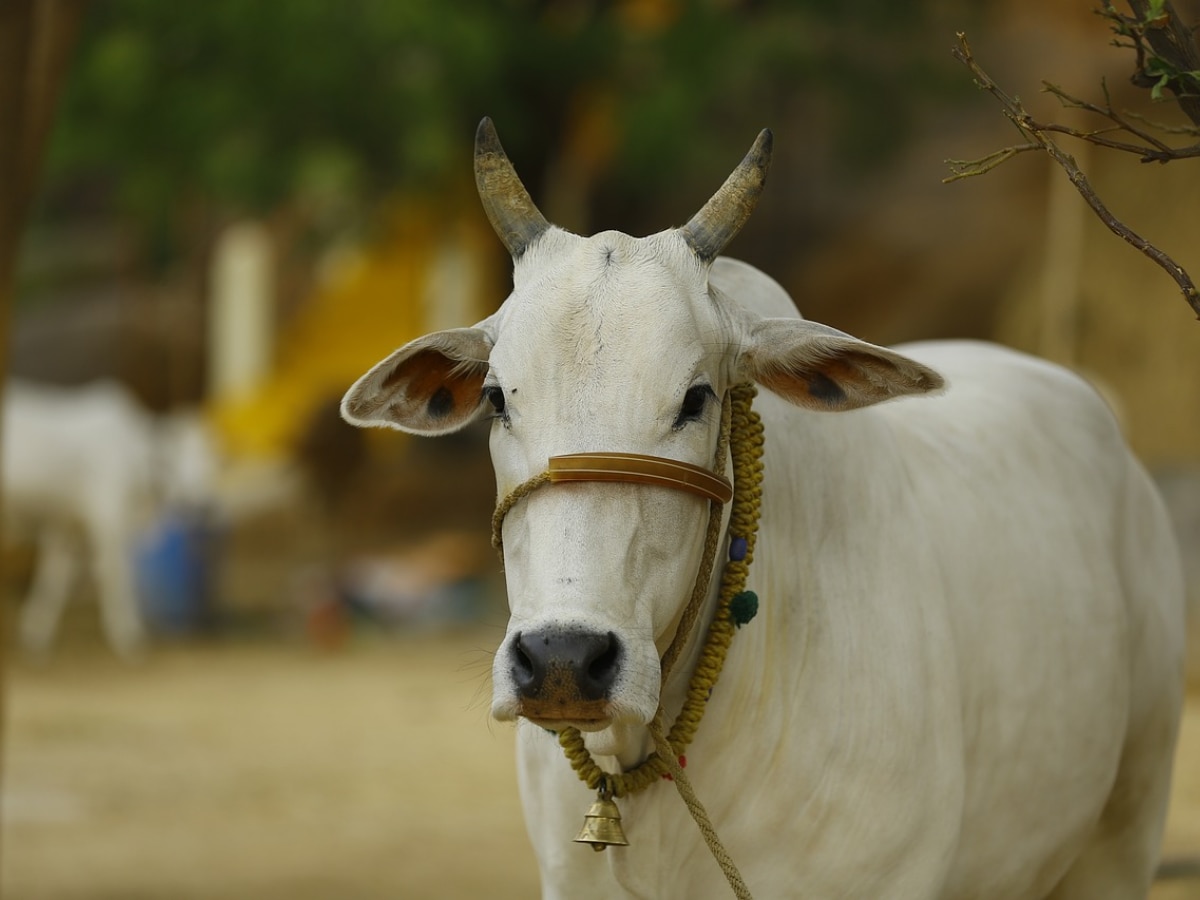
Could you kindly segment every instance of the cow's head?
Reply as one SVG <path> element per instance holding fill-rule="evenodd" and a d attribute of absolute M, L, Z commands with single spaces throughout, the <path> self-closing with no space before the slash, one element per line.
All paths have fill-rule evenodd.
<path fill-rule="evenodd" d="M 772 139 L 766 130 L 717 194 L 685 226 L 638 239 L 612 231 L 584 238 L 550 225 L 537 210 L 504 153 L 488 119 L 477 134 L 476 175 L 483 206 L 514 260 L 513 291 L 496 313 L 475 326 L 430 334 L 399 349 L 364 375 L 345 396 L 342 413 L 351 424 L 389 427 L 420 435 L 445 435 L 482 416 L 492 417 L 491 450 L 500 497 L 546 468 L 550 456 L 591 451 L 632 452 L 711 466 L 718 438 L 721 398 L 730 385 L 750 379 L 802 407 L 835 412 L 940 387 L 938 375 L 904 357 L 801 318 L 761 318 L 709 285 L 709 266 L 746 221 L 762 191 Z M 669 488 L 631 484 L 557 484 L 534 491 L 510 510 L 502 527 L 511 621 L 495 658 L 492 714 L 499 719 L 528 718 L 552 729 L 569 724 L 588 731 L 648 723 L 656 711 L 660 687 L 659 660 L 696 577 L 709 509 L 705 499 Z"/>

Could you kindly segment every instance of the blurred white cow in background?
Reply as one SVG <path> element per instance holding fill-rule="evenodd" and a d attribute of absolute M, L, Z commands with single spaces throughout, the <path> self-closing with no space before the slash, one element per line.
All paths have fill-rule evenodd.
<path fill-rule="evenodd" d="M 111 647 L 124 658 L 135 657 L 145 642 L 146 628 L 139 608 L 133 554 L 139 535 L 166 509 L 202 505 L 211 494 L 217 467 L 212 443 L 199 417 L 187 415 L 154 417 L 120 384 L 109 380 L 71 389 L 11 380 L 5 391 L 2 472 L 6 526 L 36 539 L 38 561 L 22 608 L 19 633 L 22 644 L 33 653 L 45 653 L 52 643 L 81 563 L 87 564 L 94 581 L 103 627 Z"/>

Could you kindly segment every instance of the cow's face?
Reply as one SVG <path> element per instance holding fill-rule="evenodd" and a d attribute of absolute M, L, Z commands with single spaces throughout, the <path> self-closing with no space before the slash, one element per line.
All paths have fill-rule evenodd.
<path fill-rule="evenodd" d="M 500 315 L 483 391 L 488 410 L 495 416 L 491 444 L 500 497 L 547 468 L 548 457 L 576 452 L 615 451 L 669 458 L 712 468 L 720 423 L 721 399 L 732 375 L 731 324 L 708 295 L 706 269 L 673 231 L 640 240 L 612 232 L 585 239 L 555 231 L 545 236 L 517 265 L 515 290 Z M 670 488 L 625 484 L 557 484 L 539 489 L 513 507 L 504 521 L 504 552 L 512 619 L 495 667 L 493 714 L 502 719 L 521 714 L 551 728 L 566 722 L 588 728 L 604 727 L 616 720 L 648 721 L 658 705 L 659 659 L 695 580 L 708 514 L 708 501 Z"/>
<path fill-rule="evenodd" d="M 609 231 L 585 239 L 549 226 L 529 200 L 485 121 L 477 148 L 477 173 L 486 210 L 514 257 L 514 290 L 496 314 L 476 326 L 428 335 L 396 351 L 359 380 L 346 396 L 342 412 L 352 424 L 388 426 L 419 434 L 446 434 L 485 414 L 493 418 L 491 449 L 500 499 L 544 470 L 551 456 L 592 451 L 627 452 L 679 460 L 711 469 L 720 428 L 722 396 L 737 381 L 755 380 L 800 405 L 827 410 L 848 409 L 941 385 L 937 375 L 898 355 L 800 319 L 758 319 L 708 285 L 709 263 L 743 223 L 763 184 L 769 135 L 761 138 L 725 186 L 687 226 L 640 239 Z M 569 724 L 590 731 L 649 722 L 658 707 L 660 683 L 659 659 L 693 590 L 709 513 L 708 500 L 670 488 L 626 483 L 544 484 L 511 507 L 502 531 L 511 620 L 494 662 L 492 715 L 502 720 L 523 716 L 553 730 Z"/>

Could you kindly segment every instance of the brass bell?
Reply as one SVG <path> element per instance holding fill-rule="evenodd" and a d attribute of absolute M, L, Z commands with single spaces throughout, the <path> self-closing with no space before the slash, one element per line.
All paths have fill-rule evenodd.
<path fill-rule="evenodd" d="M 628 846 L 621 824 L 621 818 L 616 802 L 602 794 L 592 804 L 586 816 L 582 830 L 573 841 L 591 844 L 594 851 L 603 851 L 608 846 Z"/>

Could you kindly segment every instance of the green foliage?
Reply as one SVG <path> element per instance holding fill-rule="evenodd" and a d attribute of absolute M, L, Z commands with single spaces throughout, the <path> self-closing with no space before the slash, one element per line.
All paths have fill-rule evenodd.
<path fill-rule="evenodd" d="M 1200 124 L 1200 108 L 1195 104 L 1200 95 L 1200 70 L 1196 67 L 1198 58 L 1192 28 L 1185 26 L 1174 9 L 1163 0 L 1130 1 L 1134 16 L 1121 15 L 1111 3 L 1105 0 L 1098 12 L 1109 21 L 1111 29 L 1117 36 L 1113 44 L 1135 50 L 1138 68 L 1132 79 L 1133 83 L 1150 90 L 1151 98 L 1157 102 L 1172 99 L 1182 101 L 1184 111 L 1195 124 Z"/>
<path fill-rule="evenodd" d="M 626 0 L 617 4 L 592 0 L 241 0 L 166 3 L 160 0 L 93 0 L 61 111 L 48 171 L 52 196 L 71 196 L 88 184 L 145 227 L 163 227 L 181 204 L 194 203 L 225 214 L 263 212 L 291 203 L 321 215 L 363 207 L 389 189 L 440 191 L 469 171 L 470 138 L 481 115 L 492 115 L 522 172 L 537 172 L 557 152 L 578 98 L 590 91 L 611 98 L 615 181 L 632 194 L 720 155 L 724 167 L 762 125 L 778 126 L 804 96 L 824 96 L 837 154 L 860 163 L 895 146 L 918 92 L 930 84 L 922 53 L 906 52 L 923 21 L 918 5 L 875 0 L 846 4 L 815 0 Z"/>
<path fill-rule="evenodd" d="M 381 3 L 293 0 L 286 4 L 238 0 L 207 0 L 203 3 L 166 4 L 153 0 L 103 0 L 94 4 L 63 110 L 51 157 L 52 175 L 59 178 L 95 171 L 116 175 L 122 204 L 143 217 L 182 192 L 196 192 L 223 206 L 261 211 L 314 189 L 368 190 L 403 176 L 417 183 L 440 173 L 447 138 L 445 120 L 454 118 L 455 103 L 479 89 L 495 67 L 489 58 L 486 19 L 463 15 L 464 5 L 429 2 Z M 463 49 L 457 66 L 448 66 L 446 48 Z"/>
<path fill-rule="evenodd" d="M 1164 90 L 1170 88 L 1181 94 L 1196 96 L 1200 91 L 1200 71 L 1190 70 L 1182 70 L 1169 61 L 1159 56 L 1148 55 L 1142 69 L 1152 80 L 1150 88 L 1152 100 L 1161 101 L 1168 99 L 1163 95 Z"/>

